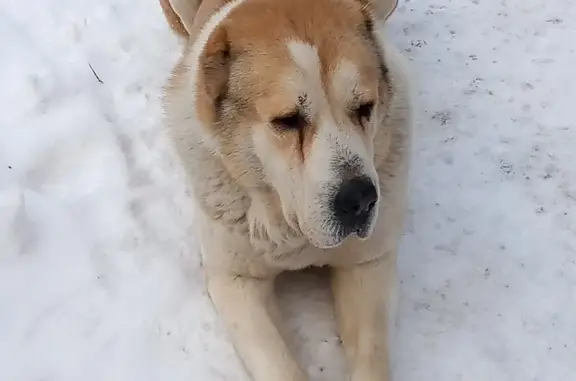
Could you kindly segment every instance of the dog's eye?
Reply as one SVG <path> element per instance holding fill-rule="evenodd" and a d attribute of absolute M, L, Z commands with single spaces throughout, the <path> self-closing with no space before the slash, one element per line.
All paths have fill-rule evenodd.
<path fill-rule="evenodd" d="M 374 102 L 366 102 L 358 107 L 355 111 L 355 114 L 359 122 L 361 123 L 371 117 L 374 106 Z"/>
<path fill-rule="evenodd" d="M 281 129 L 294 130 L 302 129 L 306 124 L 306 120 L 303 115 L 299 112 L 295 112 L 290 114 L 277 117 L 271 120 L 272 124 Z"/>

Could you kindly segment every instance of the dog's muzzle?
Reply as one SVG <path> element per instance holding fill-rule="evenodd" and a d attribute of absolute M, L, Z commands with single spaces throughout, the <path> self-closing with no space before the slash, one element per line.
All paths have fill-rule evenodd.
<path fill-rule="evenodd" d="M 333 211 L 337 222 L 340 226 L 340 231 L 346 236 L 355 233 L 361 238 L 366 238 L 370 230 L 370 225 L 372 221 L 378 198 L 377 190 L 372 180 L 365 176 L 351 178 L 340 185 L 333 202 Z"/>

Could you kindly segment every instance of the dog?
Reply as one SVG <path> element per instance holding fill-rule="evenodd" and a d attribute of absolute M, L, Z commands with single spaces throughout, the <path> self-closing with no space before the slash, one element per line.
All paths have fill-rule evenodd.
<path fill-rule="evenodd" d="M 396 252 L 403 230 L 406 210 L 413 105 L 406 63 L 386 38 L 383 25 L 396 6 L 396 0 L 159 0 L 171 29 L 182 39 L 183 51 L 165 87 L 164 102 L 167 129 L 188 177 L 198 212 L 196 224 L 208 292 L 237 352 L 253 381 L 304 381 L 308 379 L 289 349 L 274 294 L 274 279 L 280 272 L 316 267 L 329 267 L 337 322 L 352 381 L 388 381 L 392 379 L 390 355 L 396 304 Z"/>

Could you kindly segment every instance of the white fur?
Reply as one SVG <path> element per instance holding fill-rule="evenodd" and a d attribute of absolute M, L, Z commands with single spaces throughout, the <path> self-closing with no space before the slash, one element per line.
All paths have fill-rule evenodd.
<path fill-rule="evenodd" d="M 358 84 L 358 80 L 360 73 L 357 67 L 353 63 L 346 59 L 341 59 L 338 63 L 334 72 L 332 80 L 332 86 L 334 90 L 340 97 L 344 99 L 350 95 L 352 90 L 354 90 Z"/>
<path fill-rule="evenodd" d="M 208 289 L 216 308 L 227 327 L 238 353 L 243 360 L 254 381 L 307 381 L 308 377 L 294 359 L 282 334 L 282 322 L 274 297 L 274 279 L 279 272 L 315 265 L 332 266 L 335 307 L 344 349 L 348 357 L 351 381 L 390 381 L 389 340 L 392 334 L 391 322 L 394 318 L 395 273 L 396 250 L 402 232 L 406 199 L 410 131 L 412 121 L 409 88 L 402 70 L 404 65 L 383 36 L 379 36 L 392 80 L 393 96 L 387 116 L 377 128 L 373 142 L 366 146 L 360 137 L 338 128 L 338 122 L 327 106 L 314 108 L 319 112 L 318 134 L 310 159 L 313 163 L 305 175 L 312 185 L 332 181 L 335 177 L 327 163 L 336 155 L 342 155 L 343 147 L 362 158 L 366 171 L 385 189 L 378 207 L 380 216 L 374 223 L 374 234 L 364 242 L 352 236 L 337 247 L 325 250 L 310 244 L 310 240 L 293 233 L 291 228 L 278 211 L 278 201 L 271 195 L 251 193 L 232 180 L 217 155 L 218 142 L 207 139 L 194 109 L 195 87 L 199 58 L 212 32 L 234 8 L 249 0 L 236 0 L 226 5 L 211 17 L 194 42 L 185 61 L 190 70 L 186 74 L 186 85 L 169 91 L 168 118 L 173 136 L 194 189 L 194 196 L 200 207 L 197 229 L 208 279 Z M 294 86 L 304 86 L 315 94 L 310 102 L 328 103 L 319 81 L 320 67 L 316 49 L 299 42 L 290 42 L 290 50 L 304 77 Z M 300 200 L 294 190 L 295 203 L 306 205 L 308 217 L 323 219 L 323 212 L 313 198 L 321 192 L 310 185 Z M 265 230 L 259 237 L 251 237 L 251 221 L 258 221 Z M 383 157 L 378 148 L 383 146 L 389 135 L 392 142 L 390 152 Z M 352 80 L 354 71 L 343 64 L 340 75 Z M 271 156 L 272 167 L 289 171 Z M 265 154 L 265 141 L 256 139 L 255 143 Z M 318 232 L 318 243 L 329 244 Z M 376 165 L 372 164 L 371 156 L 376 158 Z"/>
<path fill-rule="evenodd" d="M 316 122 L 316 132 L 310 155 L 307 159 L 302 181 L 291 184 L 284 180 L 281 189 L 300 188 L 297 211 L 301 223 L 301 227 L 311 243 L 318 247 L 329 248 L 339 245 L 345 237 L 336 235 L 336 227 L 333 221 L 332 200 L 335 194 L 325 189 L 337 189 L 342 180 L 333 163 L 337 161 L 347 162 L 355 157 L 360 158 L 360 165 L 363 169 L 357 175 L 367 175 L 377 184 L 377 174 L 372 162 L 373 153 L 359 132 L 355 132 L 355 128 L 350 126 L 351 122 L 338 120 L 338 116 L 333 115 L 321 78 L 321 65 L 317 47 L 299 41 L 288 41 L 288 49 L 299 70 L 293 75 L 296 80 L 290 83 L 295 87 L 294 92 L 298 94 L 306 94 L 310 109 L 317 113 L 310 116 Z M 357 84 L 358 71 L 349 61 L 343 60 L 339 63 L 333 79 L 336 94 L 348 96 Z M 348 123 L 345 128 L 340 123 Z"/>
<path fill-rule="evenodd" d="M 301 71 L 302 76 L 305 81 L 310 84 L 310 87 L 319 92 L 316 94 L 312 94 L 317 98 L 325 98 L 325 95 L 322 89 L 321 80 L 321 73 L 320 60 L 317 49 L 316 47 L 300 41 L 289 41 L 287 45 L 292 58 Z"/>

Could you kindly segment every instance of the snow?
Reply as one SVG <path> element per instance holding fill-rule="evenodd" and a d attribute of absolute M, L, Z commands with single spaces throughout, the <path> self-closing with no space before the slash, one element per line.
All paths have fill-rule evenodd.
<path fill-rule="evenodd" d="M 0 79 L 0 381 L 73 381 L 248 380 L 206 295 L 196 245 L 189 226 L 193 214 L 180 168 L 162 129 L 159 93 L 179 50 L 176 40 L 166 26 L 157 1 L 103 0 L 0 1 Z M 404 0 L 390 23 L 394 41 L 406 52 L 419 78 L 419 109 L 413 162 L 410 218 L 398 261 L 401 280 L 398 331 L 394 354 L 398 380 L 492 381 L 568 381 L 576 378 L 576 135 L 572 114 L 576 92 L 575 63 L 576 3 L 565 0 L 418 0 Z M 346 380 L 324 277 L 313 272 L 285 278 L 281 285 L 282 306 L 312 380 Z"/>

